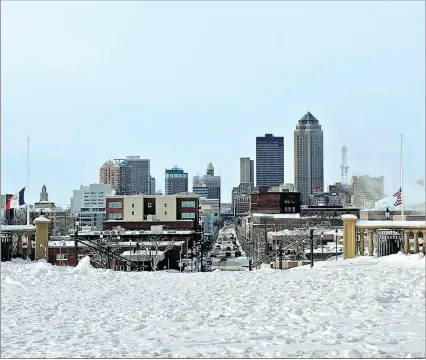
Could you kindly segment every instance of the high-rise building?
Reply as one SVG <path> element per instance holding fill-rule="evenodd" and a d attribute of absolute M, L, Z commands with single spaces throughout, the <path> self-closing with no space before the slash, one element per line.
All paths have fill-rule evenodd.
<path fill-rule="evenodd" d="M 296 191 L 301 192 L 302 203 L 308 205 L 310 196 L 315 191 L 324 191 L 323 140 L 323 131 L 319 122 L 309 111 L 300 119 L 294 133 L 294 175 Z"/>
<path fill-rule="evenodd" d="M 45 185 L 43 185 L 42 188 L 42 190 L 40 194 L 40 201 L 48 201 L 48 195 L 47 190 Z"/>
<path fill-rule="evenodd" d="M 125 160 L 127 161 L 131 168 L 131 194 L 150 194 L 150 159 L 141 159 L 140 156 L 127 156 Z"/>
<path fill-rule="evenodd" d="M 100 184 L 109 184 L 113 186 L 113 187 L 119 195 L 128 195 L 132 194 L 131 171 L 131 167 L 129 163 L 125 160 L 116 160 L 112 161 L 110 160 L 107 162 L 105 162 L 99 171 L 99 180 Z"/>
<path fill-rule="evenodd" d="M 384 198 L 384 176 L 376 177 L 371 177 L 368 175 L 361 176 L 352 176 L 353 201 L 353 205 L 363 207 L 368 207 L 372 206 L 375 202 Z"/>
<path fill-rule="evenodd" d="M 105 212 L 106 197 L 115 193 L 111 184 L 91 184 L 87 186 L 81 185 L 79 190 L 73 190 L 73 196 L 71 199 L 71 213 L 77 215 L 81 227 L 88 227 L 92 230 L 102 230 L 102 225 L 105 218 Z"/>
<path fill-rule="evenodd" d="M 151 195 L 155 195 L 156 193 L 156 181 L 154 177 L 150 176 L 150 187 L 149 194 Z"/>
<path fill-rule="evenodd" d="M 188 192 L 188 173 L 185 173 L 184 170 L 176 166 L 172 168 L 165 170 L 165 195 L 172 195 L 181 193 Z"/>
<path fill-rule="evenodd" d="M 284 182 L 284 137 L 276 137 L 271 134 L 265 134 L 265 137 L 256 137 L 256 186 L 268 186 L 266 187 L 278 186 Z"/>
<path fill-rule="evenodd" d="M 248 157 L 243 157 L 241 158 L 240 159 L 240 183 L 245 183 L 250 182 L 254 185 L 254 160 L 252 160 Z"/>
<path fill-rule="evenodd" d="M 206 171 L 206 175 L 200 177 L 198 175 L 193 177 L 193 192 L 201 197 L 205 197 L 209 199 L 217 199 L 219 205 L 220 207 L 221 189 L 221 177 L 214 174 L 214 165 L 210 162 L 207 167 Z"/>

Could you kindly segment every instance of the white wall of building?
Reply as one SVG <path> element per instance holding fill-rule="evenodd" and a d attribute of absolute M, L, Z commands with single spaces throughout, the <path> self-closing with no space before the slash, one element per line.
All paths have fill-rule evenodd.
<path fill-rule="evenodd" d="M 71 210 L 73 213 L 78 211 L 82 208 L 96 208 L 105 207 L 105 196 L 113 194 L 113 189 L 111 184 L 91 184 L 87 186 L 82 186 L 77 190 L 73 190 L 73 196 L 71 199 Z"/>
<path fill-rule="evenodd" d="M 171 195 L 159 195 L 157 196 L 156 197 L 156 206 L 155 210 L 156 210 L 155 216 L 156 214 L 156 219 L 160 219 L 162 221 L 175 220 L 177 215 L 177 209 L 176 205 L 177 201 L 176 197 Z"/>
<path fill-rule="evenodd" d="M 113 194 L 113 188 L 111 184 L 91 184 L 87 186 L 82 186 L 77 190 L 73 190 L 73 196 L 71 199 L 71 210 L 72 214 L 77 214 L 80 222 L 80 225 L 90 227 L 94 230 L 101 230 L 102 226 L 102 222 L 105 214 L 106 196 Z"/>
<path fill-rule="evenodd" d="M 124 196 L 123 199 L 123 219 L 130 221 L 140 221 L 144 220 L 143 203 L 143 196 L 136 195 L 134 196 Z"/>

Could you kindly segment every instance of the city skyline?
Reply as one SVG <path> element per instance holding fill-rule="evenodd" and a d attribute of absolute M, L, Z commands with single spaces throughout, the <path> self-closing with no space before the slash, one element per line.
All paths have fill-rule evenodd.
<path fill-rule="evenodd" d="M 404 134 L 404 188 L 407 202 L 424 201 L 424 189 L 415 185 L 425 174 L 424 125 L 424 2 L 341 3 L 149 3 L 21 3 L 8 3 L 2 5 L 2 193 L 16 193 L 26 182 L 26 135 L 30 136 L 30 203 L 37 200 L 41 186 L 46 183 L 51 200 L 60 205 L 67 205 L 73 188 L 98 182 L 98 169 L 107 159 L 134 153 L 151 160 L 151 174 L 157 181 L 157 188 L 163 190 L 164 169 L 178 163 L 192 177 L 211 160 L 222 180 L 222 201 L 230 202 L 231 189 L 239 183 L 239 157 L 255 158 L 254 138 L 266 133 L 284 137 L 284 182 L 293 183 L 294 156 L 292 134 L 298 119 L 309 110 L 319 119 L 324 131 L 324 182 L 326 186 L 340 180 L 340 148 L 345 145 L 348 150 L 349 177 L 356 175 L 385 176 L 385 194 L 392 194 L 399 186 L 399 134 Z M 197 135 L 188 137 L 188 129 Z M 214 140 L 209 146 L 206 136 Z M 348 16 L 358 20 L 347 22 Z"/>

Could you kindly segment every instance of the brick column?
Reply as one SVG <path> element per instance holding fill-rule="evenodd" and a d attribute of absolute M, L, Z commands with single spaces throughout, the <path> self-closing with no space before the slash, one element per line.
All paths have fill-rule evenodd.
<path fill-rule="evenodd" d="M 369 256 L 372 256 L 374 251 L 373 233 L 373 230 L 368 230 L 368 252 Z"/>
<path fill-rule="evenodd" d="M 360 241 L 359 244 L 359 254 L 360 256 L 364 256 L 365 251 L 364 236 L 364 229 L 358 229 Z"/>
<path fill-rule="evenodd" d="M 341 216 L 343 223 L 343 237 L 344 245 L 343 243 L 344 255 L 344 259 L 350 258 L 354 258 L 356 255 L 356 222 L 358 218 L 354 215 L 346 214 Z"/>
<path fill-rule="evenodd" d="M 39 216 L 33 221 L 36 227 L 35 244 L 35 260 L 44 259 L 48 260 L 48 240 L 49 242 L 48 228 L 50 220 L 43 216 Z"/>
<path fill-rule="evenodd" d="M 418 237 L 419 230 L 413 230 L 414 236 L 413 253 L 415 253 L 415 254 L 419 252 L 419 248 Z"/>
<path fill-rule="evenodd" d="M 407 254 L 408 254 L 410 249 L 409 238 L 409 230 L 404 230 L 404 253 Z"/>

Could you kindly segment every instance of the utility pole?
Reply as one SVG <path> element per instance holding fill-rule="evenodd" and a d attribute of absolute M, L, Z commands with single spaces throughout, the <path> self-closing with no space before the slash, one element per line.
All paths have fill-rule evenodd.
<path fill-rule="evenodd" d="M 78 245 L 77 234 L 74 240 L 74 265 L 76 268 L 78 261 Z"/>
<path fill-rule="evenodd" d="M 313 235 L 314 231 L 311 227 L 310 232 L 310 266 L 312 267 L 314 266 L 313 249 Z"/>
<path fill-rule="evenodd" d="M 282 270 L 283 260 L 283 250 L 282 241 L 280 241 L 279 246 L 279 266 L 280 270 Z"/>

